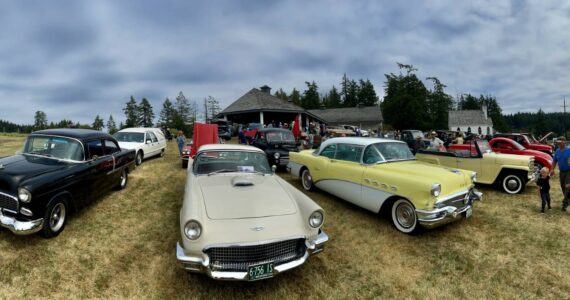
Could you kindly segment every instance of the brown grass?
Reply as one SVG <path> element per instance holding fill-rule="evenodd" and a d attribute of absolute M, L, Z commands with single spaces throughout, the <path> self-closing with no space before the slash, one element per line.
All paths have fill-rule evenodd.
<path fill-rule="evenodd" d="M 177 267 L 174 250 L 179 233 L 178 216 L 184 187 L 185 171 L 181 169 L 175 144 L 170 142 L 166 157 L 147 160 L 131 174 L 127 190 L 113 192 L 71 217 L 63 234 L 49 241 L 38 236 L 19 237 L 0 229 L 0 298 L 167 298 L 281 298 L 294 299 L 317 298 L 400 298 L 408 299 L 507 298 L 568 298 L 570 284 L 568 280 L 570 239 L 570 214 L 559 211 L 561 195 L 555 177 L 552 182 L 553 209 L 543 216 L 538 213 L 540 203 L 534 186 L 529 185 L 523 194 L 512 197 L 483 186 L 485 200 L 477 204 L 472 218 L 414 236 L 399 234 L 388 220 L 319 191 L 308 194 L 326 210 L 327 218 L 324 228 L 331 238 L 324 253 L 310 258 L 307 264 L 269 280 L 249 283 L 223 282 L 214 281 L 202 275 L 188 274 Z M 13 154 L 20 146 L 24 138 L 0 137 L 0 156 Z M 285 178 L 301 189 L 300 183 L 281 173 Z"/>

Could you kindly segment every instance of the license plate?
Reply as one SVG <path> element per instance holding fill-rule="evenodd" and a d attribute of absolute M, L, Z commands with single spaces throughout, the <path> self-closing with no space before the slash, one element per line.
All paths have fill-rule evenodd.
<path fill-rule="evenodd" d="M 469 218 L 472 214 L 472 208 L 468 208 L 470 209 L 466 210 L 465 214 L 465 218 Z"/>
<path fill-rule="evenodd" d="M 249 280 L 256 280 L 273 277 L 273 262 L 269 263 L 268 263 L 250 266 L 248 268 Z"/>

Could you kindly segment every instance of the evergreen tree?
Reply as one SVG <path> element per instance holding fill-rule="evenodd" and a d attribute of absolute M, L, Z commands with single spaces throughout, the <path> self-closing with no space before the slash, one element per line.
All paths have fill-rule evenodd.
<path fill-rule="evenodd" d="M 119 125 L 119 130 L 126 128 L 125 127 L 124 123 L 121 121 Z"/>
<path fill-rule="evenodd" d="M 47 128 L 48 123 L 47 122 L 47 115 L 42 111 L 37 111 L 35 112 L 34 121 L 34 127 L 33 125 L 34 130 L 39 130 Z"/>
<path fill-rule="evenodd" d="M 107 122 L 107 127 L 108 133 L 112 135 L 118 131 L 116 125 L 116 124 L 112 116 L 111 114 Z"/>
<path fill-rule="evenodd" d="M 186 136 L 192 136 L 193 125 L 196 119 L 197 115 L 197 106 L 195 102 L 192 103 L 180 92 L 176 99 L 175 108 L 176 112 L 174 116 L 174 120 L 173 125 L 176 129 L 183 130 Z"/>
<path fill-rule="evenodd" d="M 159 116 L 159 122 L 161 126 L 163 124 L 168 128 L 172 127 L 173 119 L 173 117 L 175 110 L 169 98 L 166 98 L 163 104 L 162 109 Z"/>
<path fill-rule="evenodd" d="M 323 101 L 325 104 L 326 108 L 340 108 L 342 105 L 341 100 L 341 96 L 338 92 L 335 86 L 333 85 L 327 96 L 327 102 Z"/>
<path fill-rule="evenodd" d="M 289 97 L 290 98 L 292 103 L 298 106 L 302 106 L 301 99 L 301 95 L 299 91 L 294 88 L 291 93 Z"/>
<path fill-rule="evenodd" d="M 320 103 L 320 98 L 318 92 L 318 87 L 314 81 L 312 82 L 305 82 L 307 86 L 307 90 L 304 91 L 303 96 L 301 99 L 301 106 L 306 109 L 314 109 L 319 108 L 321 101 Z"/>
<path fill-rule="evenodd" d="M 154 123 L 153 122 L 155 116 L 153 111 L 153 107 L 152 106 L 147 99 L 143 97 L 138 107 L 139 113 L 138 121 L 138 126 L 145 127 L 152 127 Z"/>
<path fill-rule="evenodd" d="M 537 112 L 535 125 L 534 132 L 537 136 L 538 135 L 544 134 L 547 130 L 547 126 L 546 121 L 545 114 L 542 110 L 541 107 Z"/>
<path fill-rule="evenodd" d="M 376 95 L 374 87 L 368 78 L 366 81 L 365 81 L 361 79 L 359 81 L 360 86 L 357 89 L 357 94 L 358 92 L 357 99 L 358 97 L 357 104 L 361 104 L 365 106 L 372 106 L 377 104 L 378 100 L 378 96 Z"/>
<path fill-rule="evenodd" d="M 128 128 L 133 127 L 137 127 L 139 123 L 139 108 L 134 97 L 132 95 L 129 100 L 126 104 L 126 106 L 123 110 L 124 113 L 126 118 L 125 125 Z"/>
<path fill-rule="evenodd" d="M 458 110 L 477 110 L 481 109 L 481 102 L 475 97 L 470 94 L 465 94 L 461 95 L 459 100 L 458 103 Z"/>
<path fill-rule="evenodd" d="M 451 96 L 445 93 L 444 89 L 446 86 L 439 81 L 436 77 L 428 77 L 427 80 L 431 80 L 434 86 L 433 90 L 428 92 L 427 105 L 430 124 L 430 128 L 435 129 L 448 129 L 448 122 L 449 112 L 453 107 L 453 100 Z"/>
<path fill-rule="evenodd" d="M 95 130 L 101 131 L 102 130 L 104 126 L 104 122 L 102 118 L 101 119 L 99 115 L 97 115 L 94 120 L 93 125 L 92 123 L 92 128 Z"/>
<path fill-rule="evenodd" d="M 346 76 L 348 75 L 344 74 L 343 77 L 341 84 L 341 91 L 342 103 L 343 107 L 355 107 L 358 103 L 358 89 L 359 91 L 358 85 L 355 80 L 351 80 Z"/>
<path fill-rule="evenodd" d="M 220 113 L 221 109 L 218 100 L 211 96 L 206 97 L 208 98 L 204 98 L 205 106 L 205 112 L 206 116 L 210 116 L 208 117 L 212 119 L 214 118 Z"/>
<path fill-rule="evenodd" d="M 289 97 L 287 95 L 282 89 L 281 87 L 280 89 L 275 92 L 275 97 L 276 97 L 283 100 L 287 102 L 288 100 L 289 102 Z"/>
<path fill-rule="evenodd" d="M 401 71 L 399 75 L 392 74 L 386 74 L 385 91 L 386 95 L 382 104 L 382 111 L 386 122 L 390 124 L 396 129 L 414 129 L 425 130 L 429 129 L 429 125 L 428 116 L 426 108 L 427 105 L 426 100 L 428 92 L 423 83 L 417 77 L 413 72 L 418 70 L 409 65 L 406 65 L 398 63 L 398 67 L 406 71 L 406 75 L 403 75 Z"/>

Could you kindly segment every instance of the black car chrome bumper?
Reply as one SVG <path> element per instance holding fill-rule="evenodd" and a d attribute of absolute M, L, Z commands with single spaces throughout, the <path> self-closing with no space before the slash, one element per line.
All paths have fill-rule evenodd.
<path fill-rule="evenodd" d="M 0 209 L 0 226 L 9 229 L 13 233 L 19 235 L 27 235 L 35 233 L 39 231 L 43 228 L 43 223 L 44 219 L 42 218 L 36 220 L 28 221 L 19 221 L 12 217 L 3 214 Z"/>
<path fill-rule="evenodd" d="M 214 271 L 209 268 L 210 260 L 208 255 L 204 254 L 201 256 L 187 256 L 179 242 L 176 246 L 176 255 L 178 262 L 182 268 L 190 272 L 203 273 L 214 279 L 221 280 L 240 280 L 245 281 L 250 280 L 248 272 L 234 271 Z M 274 267 L 273 270 L 273 276 L 285 271 L 292 269 L 301 265 L 307 260 L 309 256 L 322 252 L 325 244 L 329 239 L 328 235 L 322 229 L 315 239 L 306 241 L 306 250 L 303 256 L 297 259 Z"/>
<path fill-rule="evenodd" d="M 419 224 L 428 229 L 434 228 L 460 219 L 467 218 L 471 216 L 473 206 L 473 202 L 478 200 L 482 200 L 482 193 L 474 189 L 472 189 L 466 196 L 466 205 L 461 207 L 451 206 L 447 206 L 428 211 L 416 209 L 416 213 L 418 217 Z"/>

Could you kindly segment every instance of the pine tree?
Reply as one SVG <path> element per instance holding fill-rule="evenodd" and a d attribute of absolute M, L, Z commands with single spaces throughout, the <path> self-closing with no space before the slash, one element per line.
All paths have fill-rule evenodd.
<path fill-rule="evenodd" d="M 139 115 L 138 120 L 139 118 L 138 126 L 145 127 L 152 127 L 154 123 L 153 122 L 155 116 L 153 111 L 153 107 L 152 106 L 147 99 L 143 97 L 138 107 Z"/>
<path fill-rule="evenodd" d="M 275 92 L 275 97 L 276 97 L 283 100 L 287 102 L 289 99 L 289 98 L 285 92 L 284 92 L 282 88 L 281 88 Z"/>
<path fill-rule="evenodd" d="M 436 77 L 428 77 L 427 80 L 431 80 L 434 86 L 433 90 L 429 91 L 428 90 L 427 107 L 430 123 L 430 128 L 435 129 L 448 129 L 448 122 L 449 112 L 453 107 L 453 100 L 450 95 L 446 94 L 444 90 L 446 86 L 439 81 Z"/>
<path fill-rule="evenodd" d="M 307 90 L 304 91 L 303 96 L 301 100 L 301 106 L 306 109 L 314 109 L 319 108 L 321 102 L 320 99 L 318 92 L 318 87 L 314 81 L 310 82 L 305 82 L 307 86 Z"/>
<path fill-rule="evenodd" d="M 335 86 L 333 85 L 327 96 L 327 101 L 325 102 L 325 106 L 328 108 L 340 108 L 342 105 L 341 101 L 341 97 L 337 90 Z"/>
<path fill-rule="evenodd" d="M 92 123 L 92 128 L 95 130 L 101 131 L 102 130 L 104 126 L 104 122 L 102 118 L 98 115 L 97 115 L 94 120 L 93 125 Z"/>
<path fill-rule="evenodd" d="M 373 84 L 371 83 L 369 79 L 365 81 L 361 79 L 359 81 L 360 86 L 358 87 L 357 104 L 361 104 L 365 106 L 372 106 L 377 104 L 378 100 L 378 98 L 375 92 Z"/>
<path fill-rule="evenodd" d="M 174 108 L 171 101 L 167 98 L 166 98 L 163 104 L 162 109 L 159 116 L 159 121 L 160 125 L 164 125 L 168 128 L 172 127 L 173 120 L 174 114 L 175 109 Z"/>
<path fill-rule="evenodd" d="M 34 130 L 39 130 L 47 128 L 48 123 L 47 122 L 47 115 L 42 111 L 37 111 L 35 112 L 34 121 L 34 127 L 33 125 Z"/>
<path fill-rule="evenodd" d="M 108 133 L 112 135 L 118 131 L 116 125 L 116 124 L 112 116 L 111 114 L 107 122 L 107 127 Z"/>
<path fill-rule="evenodd" d="M 298 106 L 302 106 L 301 101 L 301 95 L 299 91 L 294 88 L 291 93 L 289 97 L 290 98 L 292 103 Z"/>
<path fill-rule="evenodd" d="M 139 123 L 139 109 L 135 99 L 132 95 L 129 100 L 126 104 L 126 107 L 122 110 L 125 114 L 126 120 L 124 125 L 128 128 L 133 127 L 137 127 Z"/>

